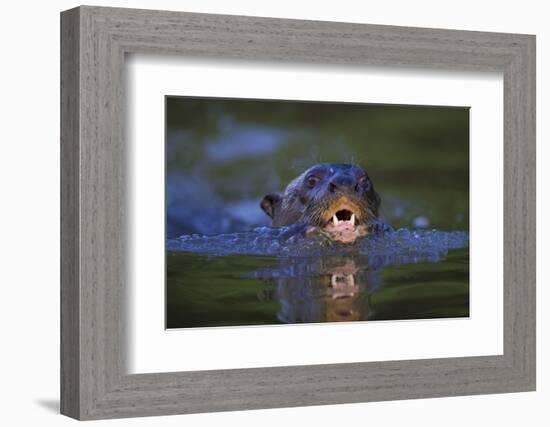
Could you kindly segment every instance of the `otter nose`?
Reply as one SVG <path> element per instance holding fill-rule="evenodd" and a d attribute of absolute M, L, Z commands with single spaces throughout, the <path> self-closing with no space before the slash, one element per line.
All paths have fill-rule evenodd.
<path fill-rule="evenodd" d="M 344 192 L 351 191 L 355 191 L 356 183 L 354 178 L 348 175 L 338 174 L 331 179 L 329 183 L 329 189 L 332 193 L 338 190 Z"/>

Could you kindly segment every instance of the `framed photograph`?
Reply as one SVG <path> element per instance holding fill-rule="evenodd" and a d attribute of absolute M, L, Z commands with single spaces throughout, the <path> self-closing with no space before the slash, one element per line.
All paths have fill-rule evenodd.
<path fill-rule="evenodd" d="M 95 7 L 84 6 L 61 13 L 61 248 L 61 413 L 79 420 L 237 410 L 535 390 L 535 36 L 524 35 Z"/>

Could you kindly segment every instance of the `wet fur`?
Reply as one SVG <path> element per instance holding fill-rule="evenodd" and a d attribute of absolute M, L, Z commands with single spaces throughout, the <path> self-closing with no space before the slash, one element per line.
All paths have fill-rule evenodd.
<path fill-rule="evenodd" d="M 381 199 L 374 189 L 372 182 L 364 170 L 358 167 L 350 165 L 320 164 L 311 167 L 289 183 L 283 193 L 272 193 L 265 196 L 261 203 L 261 207 L 272 219 L 272 225 L 276 227 L 298 224 L 305 224 L 317 227 L 323 227 L 327 220 L 326 215 L 333 205 L 344 197 L 359 210 L 361 223 L 365 224 L 378 218 Z M 345 174 L 366 175 L 370 185 L 369 190 L 354 194 L 328 191 L 328 183 L 331 177 L 329 173 L 330 169 L 334 170 L 334 174 Z M 325 170 L 325 176 L 316 187 L 309 189 L 305 184 L 305 180 L 311 172 L 316 170 Z"/>

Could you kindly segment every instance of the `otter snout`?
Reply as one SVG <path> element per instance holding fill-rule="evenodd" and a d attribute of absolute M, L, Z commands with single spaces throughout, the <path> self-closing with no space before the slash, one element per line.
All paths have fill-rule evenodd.
<path fill-rule="evenodd" d="M 352 193 L 359 192 L 359 188 L 357 180 L 354 177 L 344 173 L 337 173 L 329 180 L 328 188 L 331 193 L 341 192 L 342 193 Z"/>

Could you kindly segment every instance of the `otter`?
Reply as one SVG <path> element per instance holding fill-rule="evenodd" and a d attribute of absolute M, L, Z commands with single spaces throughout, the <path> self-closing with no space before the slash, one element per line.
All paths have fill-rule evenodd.
<path fill-rule="evenodd" d="M 276 278 L 277 285 L 275 297 L 279 303 L 280 309 L 277 316 L 280 321 L 287 323 L 338 322 L 344 321 L 369 320 L 375 312 L 371 309 L 371 296 L 380 285 L 379 271 L 372 270 L 365 268 L 364 263 L 351 256 L 342 256 L 311 259 L 286 260 L 292 267 L 293 274 L 286 273 Z M 299 273 L 304 271 L 308 273 L 304 276 Z"/>
<path fill-rule="evenodd" d="M 289 183 L 283 193 L 271 193 L 264 196 L 260 204 L 265 213 L 271 218 L 273 227 L 279 227 L 300 224 L 307 226 L 306 235 L 322 234 L 333 241 L 345 243 L 352 243 L 359 237 L 369 234 L 373 229 L 371 225 L 378 220 L 381 198 L 375 190 L 372 182 L 366 171 L 360 167 L 348 164 L 338 164 L 322 163 L 311 167 Z"/>

